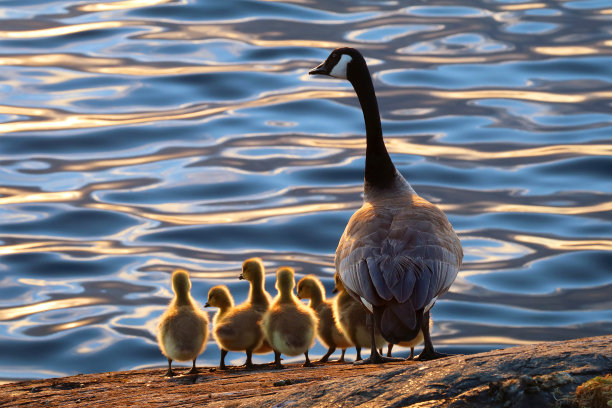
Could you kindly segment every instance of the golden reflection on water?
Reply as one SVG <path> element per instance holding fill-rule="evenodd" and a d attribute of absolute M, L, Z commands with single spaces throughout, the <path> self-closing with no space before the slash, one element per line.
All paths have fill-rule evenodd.
<path fill-rule="evenodd" d="M 11 204 L 36 203 L 47 202 L 58 202 L 75 201 L 81 199 L 83 195 L 80 191 L 64 191 L 62 192 L 52 192 L 30 193 L 13 193 L 5 197 L 0 197 L 0 205 Z M 6 189 L 0 187 L 0 194 L 7 194 Z"/>
<path fill-rule="evenodd" d="M 612 211 L 612 201 L 588 206 L 573 206 L 569 207 L 532 205 L 514 204 L 496 204 L 491 206 L 487 206 L 482 210 L 488 212 L 511 213 L 535 213 L 548 214 L 571 215 L 578 215 Z"/>
<path fill-rule="evenodd" d="M 173 66 L 149 64 L 140 64 L 125 59 L 87 56 L 83 55 L 54 53 L 56 54 L 12 55 L 0 55 L 0 66 L 52 67 L 50 68 L 65 67 L 77 71 L 117 75 L 142 76 L 162 76 L 217 73 L 222 72 L 275 72 L 285 69 L 278 65 L 241 64 L 207 65 L 177 65 Z"/>
<path fill-rule="evenodd" d="M 548 46 L 544 47 L 540 46 L 538 47 L 533 47 L 533 51 L 540 54 L 554 56 L 574 56 L 583 55 L 598 54 L 603 51 L 595 47 L 581 46 L 553 46 L 555 47 Z"/>
<path fill-rule="evenodd" d="M 518 11 L 536 9 L 542 8 L 546 8 L 548 4 L 542 3 L 522 3 L 518 4 L 514 4 L 504 5 L 500 7 L 500 9 L 508 11 Z"/>
<path fill-rule="evenodd" d="M 152 252 L 153 248 L 144 246 L 132 247 L 117 247 L 116 243 L 112 241 L 86 241 L 80 240 L 73 243 L 60 243 L 53 241 L 48 241 L 30 242 L 21 244 L 9 245 L 0 245 L 0 255 L 7 255 L 21 253 L 46 252 L 83 252 L 101 255 L 125 255 L 138 254 Z"/>
<path fill-rule="evenodd" d="M 302 204 L 290 206 L 254 209 L 203 214 L 186 214 L 182 213 L 172 214 L 173 205 L 169 204 L 162 207 L 167 209 L 167 213 L 155 213 L 149 212 L 133 207 L 104 203 L 94 203 L 85 205 L 84 207 L 100 209 L 108 211 L 125 213 L 167 223 L 182 225 L 205 225 L 218 224 L 241 223 L 259 221 L 270 218 L 282 216 L 297 215 L 303 215 L 311 213 L 321 213 L 327 211 L 339 211 L 357 208 L 361 205 L 361 202 L 349 202 L 347 203 L 332 203 Z"/>
<path fill-rule="evenodd" d="M 513 237 L 516 241 L 535 244 L 543 246 L 553 250 L 564 251 L 612 251 L 612 241 L 603 239 L 597 240 L 584 240 L 556 239 L 544 237 L 518 234 Z"/>
<path fill-rule="evenodd" d="M 145 34 L 140 35 L 140 38 L 146 39 L 163 40 L 185 40 L 194 41 L 212 38 L 221 39 L 227 39 L 264 48 L 268 47 L 272 48 L 281 47 L 295 47 L 314 48 L 331 49 L 346 46 L 346 43 L 341 42 L 294 38 L 289 39 L 267 40 L 261 39 L 262 34 L 251 33 L 247 33 L 237 30 L 241 27 L 234 23 L 230 24 L 203 24 L 191 25 L 187 24 L 181 25 L 180 30 L 165 31 Z M 265 35 L 275 35 L 275 33 L 265 33 Z"/>
<path fill-rule="evenodd" d="M 89 12 L 114 11 L 116 10 L 131 9 L 154 6 L 157 5 L 171 3 L 175 0 L 122 0 L 124 1 L 104 2 L 89 4 L 79 5 L 76 9 L 80 11 Z"/>
<path fill-rule="evenodd" d="M 533 340 L 528 340 L 516 338 L 500 336 L 455 336 L 447 338 L 437 340 L 437 344 L 457 344 L 461 345 L 470 344 L 496 344 L 519 345 L 529 345 L 542 343 L 545 341 Z"/>
<path fill-rule="evenodd" d="M 84 128 L 93 128 L 178 120 L 195 119 L 236 110 L 281 104 L 300 100 L 353 97 L 354 92 L 333 90 L 323 90 L 319 91 L 304 91 L 286 94 L 263 96 L 256 99 L 230 105 L 208 108 L 199 105 L 159 112 L 100 114 L 71 114 L 64 112 L 45 109 L 44 114 L 52 119 L 17 121 L 9 122 L 0 124 L 0 133 L 6 133 L 32 131 L 47 131 Z M 42 116 L 41 109 L 8 107 L 0 105 L 0 114 L 18 111 L 20 115 L 35 116 Z"/>
<path fill-rule="evenodd" d="M 110 29 L 133 25 L 133 23 L 122 21 L 101 21 L 99 22 L 95 22 L 78 24 L 30 30 L 4 31 L 0 30 L 0 38 L 15 39 L 30 39 L 61 36 L 95 30 Z"/>
<path fill-rule="evenodd" d="M 72 298 L 46 301 L 34 304 L 7 308 L 0 310 L 0 320 L 4 321 L 22 318 L 26 316 L 51 310 L 56 310 L 86 306 L 98 305 L 107 303 L 109 299 L 93 297 L 74 297 Z"/>
<path fill-rule="evenodd" d="M 536 91 L 501 89 L 490 89 L 486 90 L 449 91 L 432 91 L 429 93 L 433 96 L 445 99 L 464 99 L 468 100 L 477 99 L 514 99 L 541 102 L 566 103 L 579 103 L 589 100 L 598 99 L 596 93 L 565 94 L 559 93 Z"/>

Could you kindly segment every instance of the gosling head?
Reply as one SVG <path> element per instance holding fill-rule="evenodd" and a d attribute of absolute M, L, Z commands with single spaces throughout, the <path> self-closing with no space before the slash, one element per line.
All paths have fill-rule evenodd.
<path fill-rule="evenodd" d="M 295 285 L 294 272 L 292 268 L 288 267 L 282 267 L 277 270 L 276 290 L 277 289 L 279 293 L 291 293 Z"/>
<path fill-rule="evenodd" d="M 343 79 L 350 79 L 353 72 L 357 70 L 359 66 L 365 66 L 365 60 L 359 51 L 353 48 L 345 47 L 333 50 L 326 60 L 316 67 L 308 72 L 311 75 L 326 75 L 332 77 Z"/>
<path fill-rule="evenodd" d="M 333 290 L 332 289 L 332 293 L 337 293 L 345 290 L 344 286 L 340 279 L 338 274 L 336 272 L 334 275 L 334 280 L 335 286 Z"/>
<path fill-rule="evenodd" d="M 298 281 L 297 286 L 297 294 L 298 298 L 303 299 L 311 299 L 314 297 L 320 298 L 324 296 L 325 290 L 321 282 L 312 275 L 307 275 Z"/>
<path fill-rule="evenodd" d="M 238 279 L 243 279 L 251 282 L 255 281 L 262 280 L 264 276 L 264 267 L 261 258 L 251 258 L 244 261 L 242 268 L 242 272 Z"/>
<path fill-rule="evenodd" d="M 211 288 L 208 293 L 207 303 L 206 301 L 205 307 L 219 307 L 217 308 L 234 307 L 233 298 L 227 286 L 223 285 L 218 285 Z"/>
<path fill-rule="evenodd" d="M 183 269 L 176 269 L 172 274 L 171 281 L 172 279 L 172 286 L 174 293 L 178 296 L 186 296 L 189 294 L 191 287 L 191 283 L 189 277 L 189 275 L 187 271 Z"/>

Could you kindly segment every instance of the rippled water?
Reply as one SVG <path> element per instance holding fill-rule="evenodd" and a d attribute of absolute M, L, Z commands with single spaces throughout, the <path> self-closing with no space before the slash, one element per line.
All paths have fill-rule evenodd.
<path fill-rule="evenodd" d="M 518 344 L 612 333 L 611 181 L 612 177 L 612 9 L 609 0 L 559 1 L 471 0 L 398 2 L 297 0 L 263 1 L 126 0 L 100 3 L 88 1 L 4 1 L 0 5 L 0 375 L 3 381 L 165 365 L 154 339 L 156 320 L 170 299 L 169 274 L 177 266 L 192 271 L 193 295 L 202 302 L 211 285 L 227 283 L 239 303 L 246 297 L 247 284 L 237 279 L 244 258 L 262 256 L 268 269 L 267 289 L 274 294 L 274 270 L 281 265 L 294 266 L 298 274 L 315 273 L 331 290 L 335 246 L 351 213 L 360 205 L 364 162 L 364 130 L 360 108 L 348 82 L 309 77 L 306 72 L 324 59 L 332 48 L 349 44 L 365 54 L 375 81 L 387 144 L 396 165 L 420 194 L 444 209 L 464 242 L 465 264 L 450 293 L 434 307 L 434 342 L 443 352 L 472 352 Z M 217 365 L 219 353 L 212 341 L 198 364 Z M 243 363 L 243 354 L 229 353 L 231 364 Z M 317 345 L 311 355 L 324 354 L 323 346 Z"/>

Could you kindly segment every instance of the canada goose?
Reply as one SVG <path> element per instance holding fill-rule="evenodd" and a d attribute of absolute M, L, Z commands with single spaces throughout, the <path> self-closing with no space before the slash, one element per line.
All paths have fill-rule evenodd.
<path fill-rule="evenodd" d="M 250 288 L 248 298 L 241 307 L 249 307 L 260 313 L 260 321 L 264 314 L 268 309 L 271 302 L 271 297 L 265 289 L 265 269 L 261 258 L 251 258 L 244 261 L 239 279 L 246 280 L 250 283 Z M 265 338 L 261 345 L 252 352 L 258 354 L 273 352 L 272 348 Z"/>
<path fill-rule="evenodd" d="M 343 333 L 334 320 L 331 301 L 326 300 L 325 289 L 323 285 L 319 279 L 313 275 L 307 275 L 298 281 L 297 288 L 297 295 L 299 299 L 310 298 L 309 305 L 316 313 L 319 319 L 319 323 L 317 331 L 318 338 L 324 345 L 328 347 L 328 352 L 318 361 L 323 363 L 327 362 L 332 353 L 339 347 L 342 351 L 341 357 L 339 361 L 344 362 L 344 356 L 347 348 L 353 345 Z"/>
<path fill-rule="evenodd" d="M 247 368 L 253 368 L 252 357 L 253 351 L 259 347 L 263 340 L 263 333 L 260 325 L 261 313 L 250 306 L 250 304 L 244 304 L 234 308 L 234 299 L 226 285 L 218 285 L 211 288 L 208 293 L 208 299 L 205 307 L 215 307 L 219 308 L 213 319 L 213 337 L 219 346 L 221 355 L 219 368 L 223 370 L 228 369 L 224 362 L 228 351 L 245 351 L 247 356 L 245 364 Z"/>
<path fill-rule="evenodd" d="M 356 349 L 357 354 L 356 361 L 361 361 L 361 348 L 369 346 L 371 342 L 370 332 L 367 320 L 368 314 L 361 304 L 348 294 L 338 277 L 337 272 L 334 277 L 335 283 L 334 293 L 338 293 L 334 300 L 333 307 L 333 315 L 336 323 L 348 339 L 352 342 Z M 387 342 L 381 335 L 377 328 L 375 331 L 375 344 L 376 348 L 382 348 Z"/>
<path fill-rule="evenodd" d="M 175 375 L 171 366 L 173 360 L 182 361 L 192 360 L 193 365 L 188 374 L 197 374 L 196 361 L 197 356 L 204 351 L 207 343 L 209 331 L 209 321 L 207 313 L 201 310 L 190 294 L 191 284 L 188 272 L 178 268 L 172 274 L 171 278 L 173 291 L 175 295 L 168 308 L 161 317 L 158 327 L 158 343 L 161 350 L 168 360 L 168 369 L 165 375 L 170 377 Z"/>
<path fill-rule="evenodd" d="M 309 72 L 348 80 L 352 84 L 360 103 L 364 117 L 366 132 L 366 149 L 363 205 L 349 220 L 336 251 L 335 266 L 340 278 L 350 295 L 362 303 L 373 316 L 375 325 L 389 342 L 394 344 L 414 339 L 422 329 L 424 340 L 424 348 L 418 359 L 427 360 L 445 356 L 434 350 L 429 331 L 429 311 L 439 297 L 447 292 L 457 275 L 463 256 L 461 243 L 444 213 L 436 206 L 419 196 L 396 169 L 385 147 L 375 92 L 365 59 L 357 50 L 350 48 L 338 48 L 321 64 Z M 388 361 L 375 351 L 373 325 L 372 330 L 372 354 L 366 362 L 378 363 Z"/>
<path fill-rule="evenodd" d="M 264 315 L 262 321 L 262 327 L 265 335 L 274 350 L 276 368 L 282 368 L 280 359 L 281 353 L 291 356 L 295 356 L 303 353 L 305 357 L 304 367 L 312 366 L 308 356 L 308 349 L 312 346 L 317 329 L 318 319 L 314 311 L 300 302 L 293 293 L 295 282 L 293 269 L 286 267 L 282 267 L 277 270 L 276 286 L 278 293 L 269 309 Z"/>

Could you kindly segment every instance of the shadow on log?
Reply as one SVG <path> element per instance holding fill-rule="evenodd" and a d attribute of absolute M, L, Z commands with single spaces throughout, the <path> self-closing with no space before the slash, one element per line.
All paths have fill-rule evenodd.
<path fill-rule="evenodd" d="M 309 368 L 288 364 L 286 370 L 275 370 L 270 366 L 259 366 L 254 372 L 235 367 L 223 372 L 201 367 L 199 375 L 183 375 L 169 379 L 164 377 L 165 368 L 81 375 L 51 379 L 17 382 L 0 386 L 0 406 L 60 406 L 115 407 L 128 406 L 155 406 L 282 407 L 374 406 L 379 407 L 520 407 L 573 406 L 570 397 L 578 385 L 598 375 L 604 375 L 612 371 L 612 335 L 517 347 L 470 355 L 457 355 L 435 361 L 390 363 L 378 366 L 354 366 L 350 364 L 330 363 Z"/>

